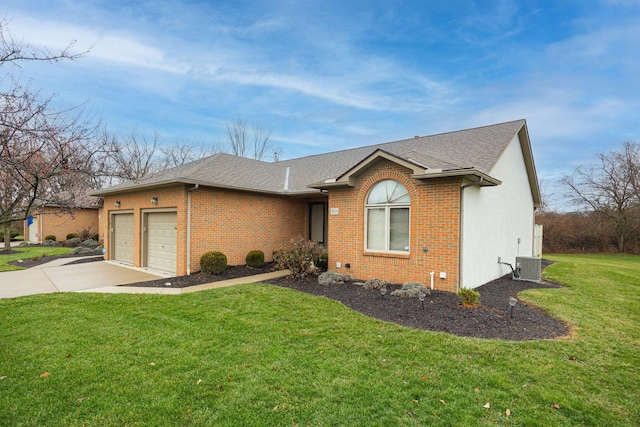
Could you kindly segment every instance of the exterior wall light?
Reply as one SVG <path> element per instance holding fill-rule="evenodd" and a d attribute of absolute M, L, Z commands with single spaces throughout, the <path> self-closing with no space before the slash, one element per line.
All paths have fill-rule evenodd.
<path fill-rule="evenodd" d="M 121 206 L 121 202 L 120 200 L 116 200 L 114 206 L 115 204 L 115 207 L 119 208 Z"/>
<path fill-rule="evenodd" d="M 155 205 L 159 204 L 158 203 L 158 197 L 155 196 L 151 198 L 151 203 Z"/>

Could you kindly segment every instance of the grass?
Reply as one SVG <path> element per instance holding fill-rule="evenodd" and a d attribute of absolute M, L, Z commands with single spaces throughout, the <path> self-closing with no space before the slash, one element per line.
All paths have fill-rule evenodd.
<path fill-rule="evenodd" d="M 72 248 L 58 247 L 23 247 L 21 248 L 11 248 L 15 251 L 20 252 L 18 253 L 4 254 L 0 253 L 0 272 L 18 270 L 22 270 L 23 268 L 8 264 L 9 262 L 19 260 L 26 260 L 45 256 L 62 255 L 72 252 Z"/>
<path fill-rule="evenodd" d="M 569 285 L 563 289 L 529 290 L 521 296 L 573 325 L 572 337 L 552 341 L 512 342 L 472 339 L 409 329 L 363 316 L 331 300 L 259 283 L 177 296 L 143 295 L 59 294 L 33 296 L 0 301 L 0 425 L 173 426 L 356 425 L 360 426 L 467 425 L 631 426 L 640 424 L 640 376 L 637 349 L 640 344 L 640 257 L 564 256 L 553 257 L 561 262 L 547 268 L 546 276 Z"/>

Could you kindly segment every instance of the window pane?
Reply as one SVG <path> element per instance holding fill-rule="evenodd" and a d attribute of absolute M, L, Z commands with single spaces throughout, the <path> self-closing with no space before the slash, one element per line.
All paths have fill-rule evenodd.
<path fill-rule="evenodd" d="M 410 203 L 410 198 L 407 190 L 403 185 L 396 181 L 392 180 L 384 180 L 377 183 L 371 190 L 367 199 L 367 204 L 384 204 L 388 203 L 392 204 L 399 203 Z"/>
<path fill-rule="evenodd" d="M 381 181 L 374 186 L 371 190 L 368 197 L 367 202 L 369 204 L 382 204 L 387 202 L 387 194 L 386 181 Z"/>
<path fill-rule="evenodd" d="M 385 250 L 385 209 L 367 209 L 367 249 L 374 250 Z"/>
<path fill-rule="evenodd" d="M 409 208 L 394 208 L 390 210 L 390 250 L 399 251 L 409 251 Z"/>

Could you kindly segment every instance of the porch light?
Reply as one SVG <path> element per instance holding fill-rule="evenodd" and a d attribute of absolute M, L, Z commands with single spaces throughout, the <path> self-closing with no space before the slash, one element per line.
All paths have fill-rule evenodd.
<path fill-rule="evenodd" d="M 421 309 L 424 310 L 424 303 L 426 295 L 424 292 L 420 292 L 418 295 L 421 305 Z"/>
<path fill-rule="evenodd" d="M 513 310 L 517 303 L 517 299 L 513 297 L 510 297 L 509 299 L 510 313 L 510 317 L 513 318 Z"/>
<path fill-rule="evenodd" d="M 114 205 L 115 205 L 115 207 L 119 208 L 121 205 L 121 201 L 117 200 Z"/>
<path fill-rule="evenodd" d="M 158 203 L 158 198 L 159 197 L 155 196 L 151 198 L 151 202 L 152 204 L 157 205 Z"/>
<path fill-rule="evenodd" d="M 387 288 L 386 287 L 382 287 L 380 290 L 380 292 L 383 300 L 387 292 Z"/>

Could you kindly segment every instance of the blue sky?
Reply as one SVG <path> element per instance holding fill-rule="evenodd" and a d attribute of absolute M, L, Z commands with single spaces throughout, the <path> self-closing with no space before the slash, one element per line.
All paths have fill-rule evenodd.
<path fill-rule="evenodd" d="M 55 93 L 59 104 L 69 106 L 84 103 L 113 131 L 127 133 L 133 130 L 150 135 L 157 131 L 166 145 L 179 139 L 207 144 L 225 141 L 224 124 L 240 116 L 249 122 L 259 121 L 272 128 L 272 142 L 282 148 L 282 159 L 520 119 L 527 119 L 539 177 L 561 202 L 555 183 L 559 176 L 595 159 L 595 154 L 618 148 L 624 140 L 640 140 L 640 0 L 475 1 L 191 1 L 5 0 L 0 8 L 15 39 L 52 48 L 61 47 L 74 39 L 78 50 L 91 49 L 87 55 L 78 61 L 55 64 L 23 64 L 21 74 L 45 94 Z"/>

